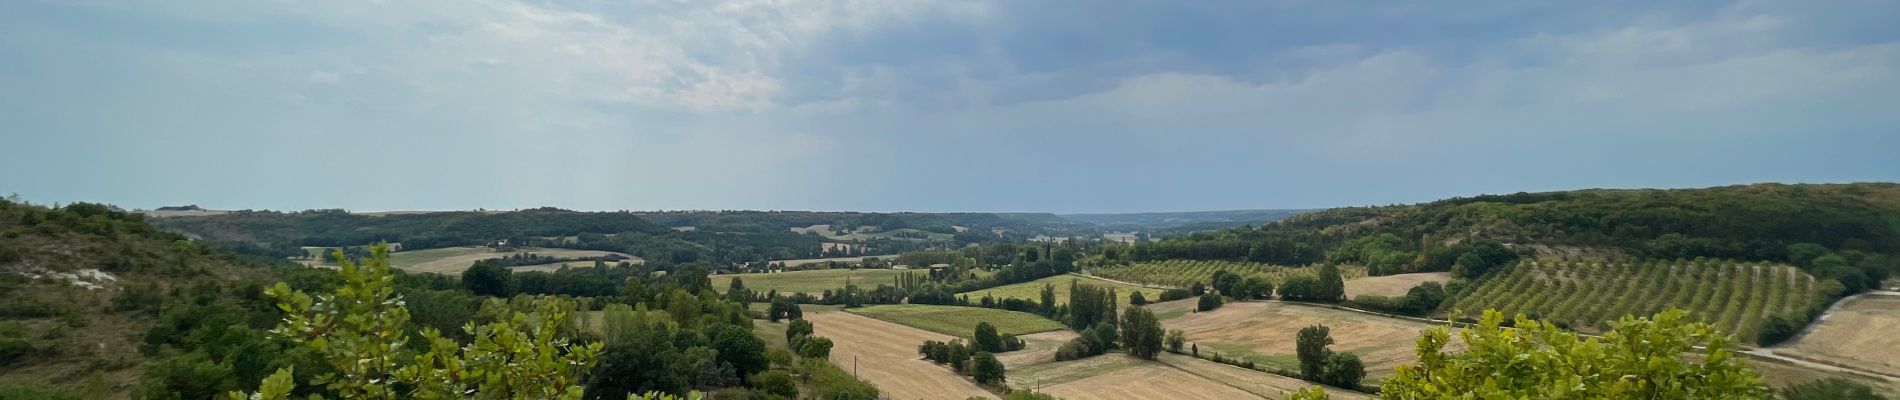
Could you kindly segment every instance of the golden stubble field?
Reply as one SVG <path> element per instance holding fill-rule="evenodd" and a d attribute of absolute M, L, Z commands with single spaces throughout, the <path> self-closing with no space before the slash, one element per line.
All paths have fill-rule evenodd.
<path fill-rule="evenodd" d="M 997 355 L 1007 367 L 1010 387 L 1032 389 L 1070 400 L 1105 399 L 1164 399 L 1187 398 L 1231 399 L 1282 399 L 1295 390 L 1314 384 L 1295 379 L 1224 365 L 1190 357 L 1165 353 L 1156 361 L 1141 360 L 1122 353 L 1112 353 L 1080 360 L 1056 362 L 1053 354 L 1061 344 L 1077 336 L 1073 331 L 1061 330 L 1021 336 L 1028 345 L 1022 350 Z M 845 312 L 821 312 L 805 314 L 814 324 L 816 334 L 832 339 L 836 343 L 831 358 L 833 362 L 850 371 L 855 354 L 858 373 L 893 399 L 963 399 L 973 396 L 988 398 L 995 397 L 966 378 L 920 358 L 915 349 L 925 340 L 948 341 L 954 337 Z M 1328 388 L 1334 399 L 1365 399 L 1363 394 Z"/>
<path fill-rule="evenodd" d="M 1774 348 L 1774 353 L 1893 375 L 1900 375 L 1900 336 L 1894 333 L 1900 331 L 1900 296 L 1869 294 L 1847 301 L 1822 318 L 1803 336 L 1789 343 Z"/>
<path fill-rule="evenodd" d="M 1198 344 L 1202 353 L 1217 351 L 1225 355 L 1244 356 L 1274 367 L 1297 370 L 1296 351 L 1296 335 L 1300 329 L 1316 324 L 1326 325 L 1335 342 L 1331 347 L 1333 351 L 1354 353 L 1364 362 L 1369 379 L 1375 380 L 1390 375 L 1394 367 L 1416 362 L 1415 344 L 1421 330 L 1439 326 L 1429 323 L 1382 317 L 1309 305 L 1275 302 L 1241 302 L 1227 304 L 1215 310 L 1188 314 L 1163 321 L 1165 328 L 1183 330 L 1190 343 Z M 1463 346 L 1455 341 L 1446 350 L 1459 351 Z"/>
<path fill-rule="evenodd" d="M 1443 284 L 1450 280 L 1450 274 L 1445 272 L 1417 273 L 1362 277 L 1345 281 L 1345 292 L 1348 299 L 1361 295 L 1376 295 L 1392 297 L 1404 296 L 1410 289 L 1426 282 L 1436 282 Z"/>
<path fill-rule="evenodd" d="M 967 378 L 954 373 L 947 367 L 922 359 L 917 350 L 920 345 L 927 340 L 950 341 L 953 337 L 846 312 L 819 312 L 806 314 L 805 318 L 813 323 L 815 335 L 831 339 L 834 344 L 829 360 L 847 371 L 855 370 L 859 377 L 877 386 L 885 397 L 893 399 L 939 399 L 960 400 L 972 397 L 993 398 L 997 397 Z"/>

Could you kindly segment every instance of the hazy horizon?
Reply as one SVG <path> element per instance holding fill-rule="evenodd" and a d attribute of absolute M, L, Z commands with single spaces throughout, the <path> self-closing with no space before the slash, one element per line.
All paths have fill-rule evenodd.
<path fill-rule="evenodd" d="M 0 190 L 36 202 L 95 201 L 135 208 L 196 204 L 213 209 L 467 210 L 554 207 L 587 210 L 729 209 L 1106 213 L 1311 208 L 1412 203 L 1457 196 L 1593 188 L 1682 188 L 1768 182 L 1794 183 L 1900 181 L 1900 112 L 1899 2 L 1754 1 L 1357 4 L 1334 2 L 1230 2 L 1179 4 L 1072 2 L 779 1 L 633 2 L 540 1 L 268 2 L 251 1 L 151 2 L 36 0 L 0 2 L 0 125 L 12 152 L 0 159 Z"/>

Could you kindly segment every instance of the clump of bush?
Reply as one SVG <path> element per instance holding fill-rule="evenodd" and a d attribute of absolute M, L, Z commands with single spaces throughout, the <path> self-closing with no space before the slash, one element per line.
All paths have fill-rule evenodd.
<path fill-rule="evenodd" d="M 1161 293 L 1159 297 L 1161 302 L 1185 299 L 1195 296 L 1190 290 L 1184 289 L 1169 289 Z"/>
<path fill-rule="evenodd" d="M 1437 309 L 1447 296 L 1446 291 L 1441 284 L 1434 282 L 1426 282 L 1410 289 L 1404 297 L 1392 297 L 1376 295 L 1361 295 L 1354 298 L 1352 303 L 1369 309 L 1411 315 L 1425 315 Z"/>
<path fill-rule="evenodd" d="M 1221 296 L 1213 292 L 1207 292 L 1200 297 L 1198 301 L 1197 308 L 1198 311 L 1210 311 L 1219 308 L 1223 303 Z"/>

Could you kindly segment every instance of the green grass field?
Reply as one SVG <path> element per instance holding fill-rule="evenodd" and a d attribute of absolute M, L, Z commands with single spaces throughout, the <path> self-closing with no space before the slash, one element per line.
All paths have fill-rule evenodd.
<path fill-rule="evenodd" d="M 717 275 L 711 277 L 713 287 L 723 290 L 728 287 L 734 278 L 742 279 L 745 287 L 756 292 L 776 290 L 783 296 L 798 292 L 817 294 L 827 290 L 833 290 L 843 288 L 848 280 L 868 290 L 879 284 L 893 284 L 895 277 L 907 271 L 903 270 L 875 269 L 832 269 L 828 270 L 798 271 L 778 273 L 764 273 Z"/>
<path fill-rule="evenodd" d="M 1067 304 L 1069 296 L 1071 281 L 1107 288 L 1114 288 L 1123 308 L 1129 305 L 1129 298 L 1136 292 L 1140 292 L 1150 302 L 1157 302 L 1163 289 L 1149 288 L 1074 275 L 1058 275 L 1037 280 L 962 293 L 958 296 L 968 295 L 973 303 L 987 294 L 998 299 L 1013 298 L 1040 301 L 1041 292 L 1045 284 L 1054 284 L 1057 304 Z"/>
<path fill-rule="evenodd" d="M 972 337 L 977 323 L 987 322 L 995 326 L 1001 334 L 1021 335 L 1058 330 L 1065 328 L 1061 323 L 1032 314 L 1005 310 L 973 307 L 926 305 L 878 305 L 846 310 L 853 313 L 934 332 L 966 338 Z"/>

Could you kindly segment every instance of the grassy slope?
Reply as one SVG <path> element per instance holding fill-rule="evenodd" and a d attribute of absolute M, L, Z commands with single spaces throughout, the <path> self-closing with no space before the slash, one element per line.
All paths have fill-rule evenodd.
<path fill-rule="evenodd" d="M 1069 297 L 1071 281 L 1094 286 L 1116 289 L 1119 302 L 1123 308 L 1129 305 L 1129 298 L 1138 291 L 1150 302 L 1157 301 L 1163 289 L 1148 288 L 1076 275 L 1060 275 L 1031 281 L 962 293 L 958 296 L 968 295 L 974 303 L 987 294 L 998 299 L 1013 298 L 1040 301 L 1041 292 L 1045 284 L 1053 284 L 1055 291 L 1055 297 L 1058 304 L 1067 304 Z"/>
<path fill-rule="evenodd" d="M 0 235 L 0 282 L 0 337 L 18 334 L 31 351 L 14 361 L 0 363 L 0 384 L 71 385 L 110 398 L 123 398 L 143 373 L 148 355 L 139 350 L 142 336 L 156 321 L 158 304 L 153 300 L 115 308 L 113 302 L 127 288 L 154 290 L 160 293 L 209 285 L 231 287 L 263 275 L 264 270 L 247 268 L 204 247 L 182 241 L 182 237 L 157 231 L 137 216 L 118 214 L 82 215 L 72 212 L 0 201 Z M 88 289 L 51 279 L 28 280 L 19 273 L 47 270 L 68 273 L 92 268 L 114 276 L 116 281 L 101 282 L 102 288 Z M 39 221 L 28 226 L 22 218 Z"/>
<path fill-rule="evenodd" d="M 1019 335 L 1057 330 L 1064 328 L 1060 323 L 1033 314 L 989 308 L 906 304 L 908 305 L 879 305 L 846 310 L 853 313 L 934 332 L 967 338 L 971 337 L 977 324 L 981 322 L 987 322 L 995 326 L 1001 334 Z"/>
<path fill-rule="evenodd" d="M 894 277 L 908 271 L 902 270 L 874 269 L 833 269 L 829 270 L 797 271 L 780 273 L 716 275 L 711 277 L 713 286 L 722 290 L 727 287 L 735 277 L 743 280 L 745 287 L 756 292 L 763 292 L 776 289 L 782 295 L 800 292 L 815 294 L 825 291 L 843 288 L 848 280 L 864 288 L 874 287 L 878 284 L 892 284 Z"/>

